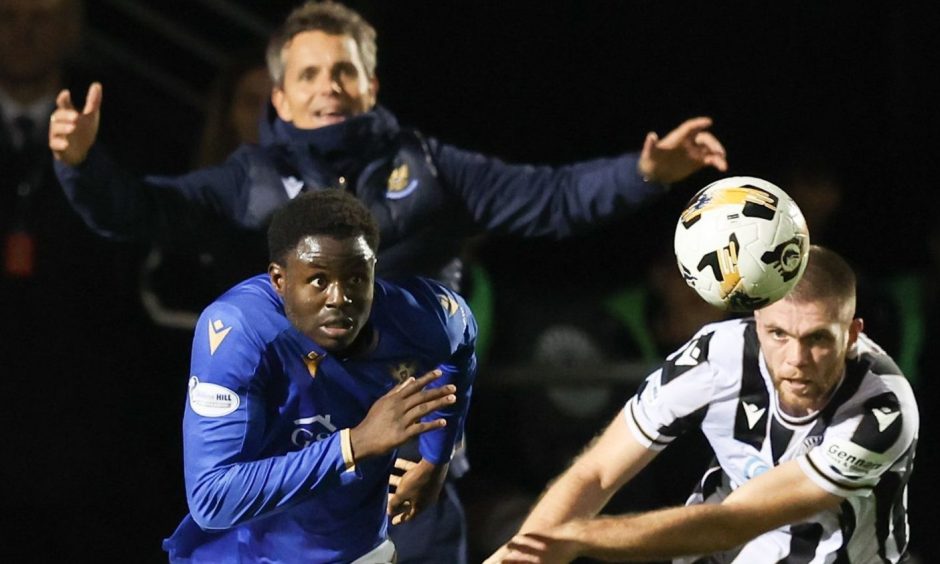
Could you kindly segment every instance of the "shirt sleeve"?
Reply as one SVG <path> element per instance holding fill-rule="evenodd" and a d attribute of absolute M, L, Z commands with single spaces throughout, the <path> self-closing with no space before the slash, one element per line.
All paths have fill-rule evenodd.
<path fill-rule="evenodd" d="M 419 451 L 423 458 L 434 464 L 449 463 L 456 445 L 462 439 L 477 369 L 475 346 L 477 327 L 474 317 L 461 296 L 439 285 L 436 291 L 436 306 L 441 308 L 439 316 L 450 338 L 452 354 L 446 361 L 438 366 L 443 375 L 428 387 L 437 387 L 453 383 L 457 388 L 455 403 L 427 415 L 422 420 L 427 421 L 443 417 L 447 422 L 446 427 L 422 434 L 419 439 Z"/>
<path fill-rule="evenodd" d="M 634 208 L 665 191 L 661 185 L 644 181 L 637 171 L 638 153 L 628 153 L 612 158 L 597 159 L 558 167 L 510 164 L 497 159 L 432 141 L 431 148 L 443 185 L 461 201 L 477 227 L 485 230 L 530 237 L 546 236 L 565 237 Z"/>
<path fill-rule="evenodd" d="M 205 311 L 197 324 L 193 347 L 192 368 L 183 423 L 184 465 L 187 499 L 192 517 L 201 528 L 208 530 L 226 529 L 287 507 L 312 495 L 322 488 L 336 486 L 359 478 L 355 471 L 348 471 L 342 448 L 341 433 L 333 433 L 326 439 L 312 442 L 302 449 L 275 456 L 263 453 L 263 435 L 278 415 L 265 408 L 264 382 L 278 364 L 243 319 L 237 308 L 216 302 Z"/>
<path fill-rule="evenodd" d="M 661 451 L 684 432 L 699 425 L 703 419 L 713 395 L 715 377 L 713 368 L 708 359 L 708 345 L 711 334 L 698 335 L 669 357 L 661 368 L 652 373 L 641 386 L 636 395 L 628 401 L 623 411 L 626 423 L 634 437 L 643 445 L 652 450 Z"/>
<path fill-rule="evenodd" d="M 99 235 L 109 238 L 123 240 L 148 240 L 170 245 L 182 244 L 198 234 L 200 226 L 210 217 L 217 216 L 234 222 L 241 200 L 247 173 L 242 160 L 234 156 L 221 165 L 199 170 L 180 176 L 152 176 L 138 178 L 120 167 L 101 148 L 93 147 L 83 164 L 73 167 L 55 160 L 55 172 L 69 202 L 86 224 Z"/>
<path fill-rule="evenodd" d="M 868 398 L 851 417 L 847 417 L 828 428 L 820 444 L 798 459 L 801 468 L 819 487 L 835 495 L 846 497 L 866 497 L 870 495 L 884 474 L 892 470 L 904 471 L 911 460 L 916 439 L 918 414 L 912 396 L 907 401 L 891 391 Z"/>

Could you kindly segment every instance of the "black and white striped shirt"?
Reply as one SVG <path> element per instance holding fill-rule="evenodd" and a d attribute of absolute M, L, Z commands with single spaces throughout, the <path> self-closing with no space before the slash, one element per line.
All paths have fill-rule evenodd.
<path fill-rule="evenodd" d="M 800 419 L 782 413 L 758 341 L 753 319 L 727 321 L 705 326 L 692 340 L 667 358 L 665 365 L 650 375 L 624 409 L 626 421 L 634 436 L 649 449 L 662 450 L 686 429 L 700 426 L 715 452 L 716 464 L 708 470 L 688 503 L 718 503 L 743 483 L 782 462 L 796 459 L 807 476 L 823 489 L 845 499 L 836 510 L 821 512 L 808 520 L 773 530 L 724 555 L 676 560 L 680 562 L 789 563 L 839 563 L 900 562 L 906 555 L 908 537 L 906 486 L 911 472 L 919 424 L 918 410 L 910 385 L 890 358 L 863 333 L 847 359 L 845 374 L 825 409 Z"/>

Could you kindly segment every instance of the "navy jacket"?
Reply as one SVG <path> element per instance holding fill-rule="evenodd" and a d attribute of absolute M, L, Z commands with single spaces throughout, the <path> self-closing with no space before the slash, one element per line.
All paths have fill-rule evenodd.
<path fill-rule="evenodd" d="M 418 274 L 433 276 L 456 288 L 460 269 L 456 258 L 465 237 L 484 231 L 528 237 L 545 236 L 561 238 L 614 216 L 663 191 L 659 185 L 645 183 L 636 170 L 638 154 L 632 153 L 559 167 L 508 164 L 491 157 L 453 147 L 399 126 L 392 113 L 380 107 L 339 124 L 312 130 L 301 130 L 272 116 L 263 128 L 261 144 L 241 146 L 224 164 L 173 177 L 151 176 L 139 180 L 116 166 L 100 148 L 94 147 L 83 164 L 74 168 L 57 161 L 55 170 L 69 200 L 90 227 L 106 237 L 150 240 L 166 244 L 196 240 L 209 225 L 222 223 L 238 231 L 263 232 L 272 212 L 301 190 L 343 187 L 354 192 L 377 217 L 382 234 L 376 273 L 387 278 Z M 256 261 L 249 272 L 258 270 Z"/>

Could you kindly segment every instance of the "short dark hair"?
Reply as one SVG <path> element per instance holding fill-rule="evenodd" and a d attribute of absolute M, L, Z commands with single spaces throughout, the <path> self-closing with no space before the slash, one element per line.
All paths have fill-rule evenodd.
<path fill-rule="evenodd" d="M 811 301 L 827 301 L 838 307 L 842 317 L 853 318 L 855 311 L 857 278 L 852 268 L 846 260 L 833 250 L 817 245 L 811 245 L 806 268 L 800 280 L 784 299 L 803 303 Z"/>
<path fill-rule="evenodd" d="M 267 234 L 268 242 L 269 260 L 283 265 L 286 261 L 288 253 L 292 251 L 302 239 L 308 236 L 326 235 L 340 239 L 344 239 L 362 236 L 372 249 L 377 252 L 379 241 L 379 231 L 377 223 L 371 214 L 361 202 L 348 192 L 339 188 L 304 192 L 276 211 L 272 218 Z"/>
<path fill-rule="evenodd" d="M 273 33 L 269 41 L 266 55 L 269 74 L 275 85 L 282 85 L 284 77 L 284 64 L 282 53 L 285 46 L 298 34 L 309 31 L 319 31 L 332 35 L 349 35 L 357 45 L 368 78 L 374 78 L 377 61 L 376 30 L 360 14 L 342 4 L 334 2 L 319 2 L 309 0 L 289 13 L 282 25 Z"/>

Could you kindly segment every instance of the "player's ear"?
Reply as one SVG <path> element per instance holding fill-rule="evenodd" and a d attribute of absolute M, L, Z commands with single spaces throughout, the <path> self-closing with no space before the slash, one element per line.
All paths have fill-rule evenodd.
<path fill-rule="evenodd" d="M 283 268 L 277 262 L 270 262 L 268 268 L 268 275 L 273 287 L 279 295 L 283 296 L 284 288 L 283 289 L 285 276 Z"/>
<path fill-rule="evenodd" d="M 849 329 L 849 334 L 848 345 L 849 347 L 853 346 L 856 342 L 859 335 L 862 331 L 864 326 L 863 318 L 853 318 L 850 324 Z"/>

